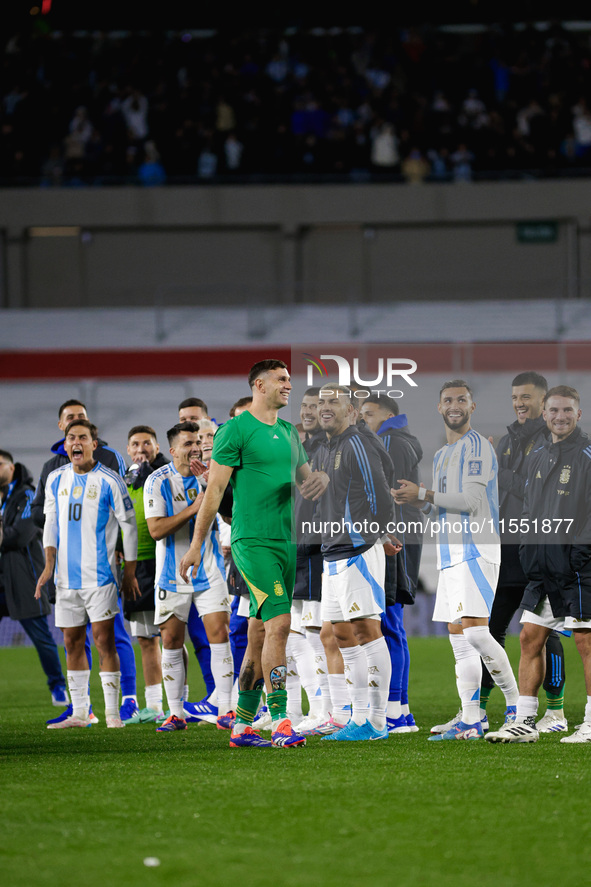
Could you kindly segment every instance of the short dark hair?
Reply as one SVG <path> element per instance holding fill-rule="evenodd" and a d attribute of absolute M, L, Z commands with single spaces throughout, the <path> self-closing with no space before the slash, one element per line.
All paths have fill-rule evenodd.
<path fill-rule="evenodd" d="M 316 386 L 311 386 L 313 387 L 308 387 L 304 392 L 302 396 L 304 397 L 307 396 L 318 396 L 320 391 L 320 387 Z"/>
<path fill-rule="evenodd" d="M 194 422 L 187 421 L 175 424 L 174 426 L 167 431 L 167 437 L 169 446 L 172 446 L 174 442 L 178 437 L 181 432 L 197 433 L 199 430 L 199 425 Z"/>
<path fill-rule="evenodd" d="M 526 371 L 517 375 L 512 382 L 512 387 L 527 385 L 532 385 L 546 392 L 548 391 L 548 384 L 546 378 L 534 371 Z"/>
<path fill-rule="evenodd" d="M 127 439 L 130 440 L 130 438 L 136 434 L 146 434 L 152 436 L 157 443 L 157 436 L 155 430 L 151 426 L 145 425 L 136 425 L 131 428 L 128 433 Z"/>
<path fill-rule="evenodd" d="M 79 399 L 70 399 L 61 404 L 58 411 L 58 420 L 60 419 L 63 412 L 67 407 L 71 406 L 78 405 L 82 406 L 86 413 L 87 411 L 86 405 Z"/>
<path fill-rule="evenodd" d="M 75 419 L 68 423 L 65 429 L 65 434 L 66 438 L 72 428 L 80 426 L 87 428 L 90 432 L 92 441 L 98 440 L 98 430 L 96 425 L 91 422 L 87 419 Z"/>
<path fill-rule="evenodd" d="M 353 405 L 353 395 L 352 390 L 350 386 L 341 385 L 340 383 L 334 383 L 328 382 L 321 386 L 319 390 L 319 395 L 321 395 L 323 391 L 328 392 L 340 391 L 348 399 L 350 404 Z"/>
<path fill-rule="evenodd" d="M 444 391 L 451 388 L 465 388 L 469 394 L 472 399 L 473 397 L 473 391 L 466 381 L 462 379 L 452 379 L 454 380 L 449 380 L 444 383 L 441 388 L 439 394 L 440 399 L 443 392 Z"/>
<path fill-rule="evenodd" d="M 275 369 L 288 369 L 287 364 L 279 359 L 265 359 L 254 364 L 249 372 L 248 381 L 249 387 L 253 389 L 256 380 L 263 374 Z"/>
<path fill-rule="evenodd" d="M 1 449 L 0 450 L 0 457 L 4 458 L 4 459 L 12 464 L 14 464 L 14 460 L 12 454 L 8 451 Z"/>
<path fill-rule="evenodd" d="M 244 396 L 235 402 L 230 409 L 229 414 L 230 417 L 234 417 L 237 409 L 241 409 L 251 404 L 252 404 L 252 396 Z"/>
<path fill-rule="evenodd" d="M 194 407 L 198 407 L 205 411 L 206 415 L 208 415 L 208 408 L 206 403 L 202 399 L 194 397 L 189 397 L 184 400 L 180 403 L 178 407 L 178 411 L 185 408 Z"/>
<path fill-rule="evenodd" d="M 383 398 L 376 394 L 370 394 L 370 397 L 363 399 L 362 407 L 364 403 L 371 403 L 376 405 L 385 410 L 390 412 L 395 416 L 399 416 L 399 408 L 396 400 L 389 398 Z"/>
<path fill-rule="evenodd" d="M 548 400 L 553 396 L 559 396 L 572 399 L 580 406 L 580 396 L 577 390 L 572 387 L 564 385 L 558 385 L 547 391 L 543 401 L 544 407 L 546 406 Z"/>

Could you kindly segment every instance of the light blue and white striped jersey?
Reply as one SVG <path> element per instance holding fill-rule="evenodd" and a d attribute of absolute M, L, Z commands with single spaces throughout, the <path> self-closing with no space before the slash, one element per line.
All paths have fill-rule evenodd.
<path fill-rule="evenodd" d="M 174 533 L 156 542 L 156 585 L 168 591 L 187 592 L 198 592 L 206 590 L 213 585 L 226 580 L 224 564 L 219 538 L 217 516 L 213 522 L 201 547 L 201 562 L 196 576 L 191 571 L 189 583 L 185 583 L 179 572 L 179 563 L 188 550 L 194 533 L 195 521 L 194 517 Z M 144 487 L 144 508 L 146 519 L 154 517 L 169 517 L 180 513 L 193 502 L 201 490 L 199 482 L 195 476 L 183 477 L 171 462 L 157 470 L 149 476 Z"/>
<path fill-rule="evenodd" d="M 494 449 L 488 440 L 476 431 L 470 430 L 453 444 L 447 444 L 435 453 L 433 471 L 433 486 L 435 506 L 428 515 L 432 521 L 437 521 L 439 526 L 437 552 L 438 570 L 478 557 L 495 564 L 500 563 L 498 488 L 498 464 Z"/>
<path fill-rule="evenodd" d="M 115 551 L 119 526 L 122 530 L 125 560 L 133 561 L 137 560 L 137 528 L 133 506 L 124 482 L 120 476 L 100 463 L 85 475 L 76 473 L 71 464 L 64 465 L 51 472 L 47 478 L 44 510 L 46 517 L 43 540 L 44 547 L 55 547 L 57 551 L 55 578 L 56 585 L 70 589 L 93 588 L 117 582 L 118 574 Z"/>

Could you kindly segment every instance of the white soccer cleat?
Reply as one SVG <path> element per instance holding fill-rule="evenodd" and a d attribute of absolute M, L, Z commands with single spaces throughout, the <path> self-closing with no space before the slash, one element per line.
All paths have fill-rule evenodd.
<path fill-rule="evenodd" d="M 118 715 L 114 716 L 106 716 L 106 724 L 107 728 L 122 728 L 126 726 Z"/>
<path fill-rule="evenodd" d="M 561 739 L 560 742 L 572 744 L 577 743 L 591 743 L 591 723 L 587 722 L 584 722 L 576 728 L 574 733 Z"/>
<path fill-rule="evenodd" d="M 446 733 L 458 724 L 462 719 L 462 711 L 460 710 L 451 720 L 446 723 L 433 726 L 430 731 L 433 734 L 439 734 Z"/>
<path fill-rule="evenodd" d="M 48 724 L 46 729 L 64 729 L 78 727 L 87 727 L 91 726 L 91 722 L 90 718 L 82 718 L 72 715 L 63 720 Z"/>
<path fill-rule="evenodd" d="M 536 724 L 536 729 L 541 733 L 564 732 L 568 729 L 568 721 L 564 716 L 560 717 L 555 714 L 553 710 L 548 710 L 542 718 Z"/>
<path fill-rule="evenodd" d="M 486 740 L 493 743 L 532 743 L 537 741 L 539 737 L 539 733 L 535 726 L 534 718 L 530 717 L 527 722 L 521 721 L 504 724 L 498 731 L 488 732 L 485 736 Z"/>
<path fill-rule="evenodd" d="M 328 718 L 328 715 L 318 715 L 316 716 L 306 715 L 294 728 L 296 732 L 301 735 L 308 735 L 314 733 L 317 728 L 325 724 Z"/>

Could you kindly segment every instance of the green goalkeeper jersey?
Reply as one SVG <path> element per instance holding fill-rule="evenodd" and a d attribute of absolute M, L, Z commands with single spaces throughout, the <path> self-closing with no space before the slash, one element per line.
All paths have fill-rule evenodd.
<path fill-rule="evenodd" d="M 224 424 L 215 434 L 212 457 L 217 463 L 234 468 L 231 480 L 234 499 L 232 514 L 232 542 L 246 538 L 294 541 L 293 499 L 296 470 L 309 459 L 301 443 L 296 428 L 289 422 L 279 419 L 271 426 L 255 418 L 248 410 Z"/>

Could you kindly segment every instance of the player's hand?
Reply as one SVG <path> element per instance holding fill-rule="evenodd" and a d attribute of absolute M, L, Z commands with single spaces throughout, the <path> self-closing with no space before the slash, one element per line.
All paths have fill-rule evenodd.
<path fill-rule="evenodd" d="M 179 572 L 184 582 L 189 583 L 189 569 L 193 566 L 193 574 L 196 574 L 201 561 L 201 551 L 191 546 L 181 560 L 179 567 Z"/>
<path fill-rule="evenodd" d="M 317 501 L 324 493 L 330 481 L 328 474 L 323 471 L 315 471 L 310 473 L 306 479 L 301 485 L 300 492 L 303 497 L 308 500 Z"/>
<path fill-rule="evenodd" d="M 134 600 L 141 597 L 141 592 L 135 574 L 131 575 L 127 575 L 124 573 L 122 578 L 121 587 L 121 595 L 128 600 Z"/>
<path fill-rule="evenodd" d="M 418 498 L 418 494 L 419 486 L 412 482 L 403 479 L 399 480 L 400 487 L 397 489 L 391 489 L 391 494 L 393 497 L 396 504 L 414 504 L 419 501 Z"/>
<path fill-rule="evenodd" d="M 35 599 L 39 600 L 41 597 L 42 590 L 51 577 L 53 570 L 45 567 L 37 582 L 35 591 L 34 596 Z"/>
<path fill-rule="evenodd" d="M 190 469 L 193 475 L 199 478 L 207 483 L 209 476 L 209 469 L 207 465 L 200 460 L 195 458 L 190 461 Z"/>
<path fill-rule="evenodd" d="M 402 542 L 398 538 L 391 534 L 388 534 L 389 542 L 385 542 L 383 546 L 385 554 L 389 556 L 393 556 L 402 550 L 403 546 Z"/>

